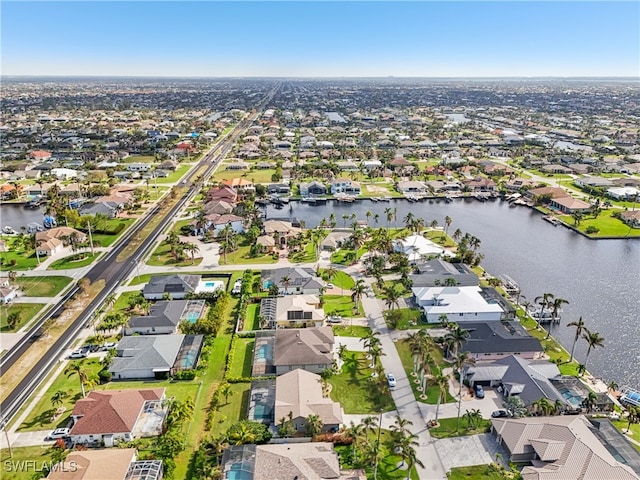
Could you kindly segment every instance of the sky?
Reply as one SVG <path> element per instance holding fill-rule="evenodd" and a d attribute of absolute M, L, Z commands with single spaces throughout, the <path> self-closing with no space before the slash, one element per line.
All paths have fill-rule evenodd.
<path fill-rule="evenodd" d="M 1 1 L 0 65 L 3 75 L 82 75 L 105 76 L 239 77 L 503 77 L 640 76 L 640 2 L 554 1 L 469 1 L 378 1 L 374 2 L 248 1 L 225 2 L 215 1 L 177 2 L 164 1 L 56 2 Z"/>

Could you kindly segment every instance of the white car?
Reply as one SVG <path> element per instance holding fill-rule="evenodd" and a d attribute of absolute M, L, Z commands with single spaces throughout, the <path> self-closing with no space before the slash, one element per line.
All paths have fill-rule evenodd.
<path fill-rule="evenodd" d="M 54 440 L 62 438 L 69 435 L 71 429 L 67 428 L 58 428 L 53 431 L 47 436 L 47 439 L 52 440 Z"/>
<path fill-rule="evenodd" d="M 394 387 L 396 386 L 396 381 L 395 377 L 392 373 L 388 373 L 387 376 L 387 380 L 389 387 L 393 388 Z"/>
<path fill-rule="evenodd" d="M 331 283 L 327 283 L 325 286 L 326 289 L 333 289 L 334 287 L 335 286 Z"/>
<path fill-rule="evenodd" d="M 107 342 L 103 344 L 102 349 L 103 351 L 107 351 L 111 349 L 116 347 L 117 344 L 114 342 Z"/>
<path fill-rule="evenodd" d="M 86 358 L 88 355 L 88 353 L 84 350 L 79 349 L 72 351 L 68 358 L 75 359 Z"/>

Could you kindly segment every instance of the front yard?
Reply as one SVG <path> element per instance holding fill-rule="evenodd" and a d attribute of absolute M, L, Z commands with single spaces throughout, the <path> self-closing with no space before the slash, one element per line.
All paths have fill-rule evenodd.
<path fill-rule="evenodd" d="M 357 311 L 356 312 L 354 303 L 349 296 L 343 295 L 323 295 L 323 308 L 326 315 L 335 315 L 342 316 L 345 320 L 349 317 L 360 317 L 364 315 L 361 303 Z"/>
<path fill-rule="evenodd" d="M 48 270 L 64 270 L 84 267 L 91 264 L 102 252 L 96 252 L 93 254 L 89 252 L 84 252 L 82 253 L 77 253 L 60 259 L 55 261 L 49 265 Z"/>
<path fill-rule="evenodd" d="M 32 297 L 54 297 L 64 289 L 72 280 L 70 277 L 62 276 L 38 276 L 34 277 L 24 276 L 18 276 L 13 283 L 18 286 L 25 296 Z"/>

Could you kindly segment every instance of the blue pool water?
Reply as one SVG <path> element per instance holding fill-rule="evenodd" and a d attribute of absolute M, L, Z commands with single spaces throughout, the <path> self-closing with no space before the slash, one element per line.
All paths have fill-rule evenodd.
<path fill-rule="evenodd" d="M 583 400 L 581 396 L 576 395 L 568 389 L 564 388 L 563 388 L 559 390 L 559 391 L 566 400 L 570 403 L 575 406 L 581 406 Z"/>
<path fill-rule="evenodd" d="M 190 368 L 194 366 L 197 356 L 198 355 L 194 352 L 187 352 L 184 357 L 182 363 L 182 368 Z"/>
<path fill-rule="evenodd" d="M 261 404 L 257 404 L 254 408 L 254 419 L 259 420 L 265 419 L 268 415 L 266 413 L 266 406 Z"/>
<path fill-rule="evenodd" d="M 249 480 L 253 477 L 250 472 L 243 470 L 242 464 L 232 464 L 227 474 L 226 478 L 229 480 Z"/>
<path fill-rule="evenodd" d="M 263 288 L 265 289 L 269 289 L 274 283 L 273 281 L 269 280 L 268 280 L 263 283 Z"/>
<path fill-rule="evenodd" d="M 205 287 L 207 287 L 211 288 L 216 286 L 216 282 L 205 282 Z"/>
<path fill-rule="evenodd" d="M 270 349 L 269 345 L 264 344 L 266 345 L 263 345 L 259 346 L 256 354 L 256 358 L 265 360 L 263 359 L 271 358 Z"/>
<path fill-rule="evenodd" d="M 195 323 L 198 319 L 199 317 L 199 313 L 197 312 L 188 312 L 185 317 L 185 319 L 191 323 Z"/>

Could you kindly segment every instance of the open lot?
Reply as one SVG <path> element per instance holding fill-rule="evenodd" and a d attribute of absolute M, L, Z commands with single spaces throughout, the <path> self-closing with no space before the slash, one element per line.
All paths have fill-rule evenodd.
<path fill-rule="evenodd" d="M 72 280 L 70 277 L 62 276 L 38 276 L 34 277 L 22 276 L 18 276 L 14 282 L 24 294 L 24 296 L 35 297 L 54 297 L 64 289 Z"/>

